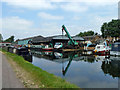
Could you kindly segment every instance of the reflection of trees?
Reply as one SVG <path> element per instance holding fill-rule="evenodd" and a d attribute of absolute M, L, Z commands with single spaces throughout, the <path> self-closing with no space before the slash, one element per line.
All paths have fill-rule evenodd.
<path fill-rule="evenodd" d="M 39 58 L 44 58 L 50 60 L 51 60 L 55 59 L 54 52 L 46 52 L 34 51 L 32 50 L 31 52 L 33 56 L 35 56 Z"/>
<path fill-rule="evenodd" d="M 86 62 L 93 63 L 95 62 L 95 57 L 93 56 L 84 56 L 84 59 L 82 59 Z"/>
<path fill-rule="evenodd" d="M 101 67 L 104 73 L 104 74 L 108 74 L 112 76 L 113 77 L 120 77 L 120 66 L 119 68 L 120 64 L 120 61 L 114 60 L 110 61 L 103 61 L 103 62 Z"/>

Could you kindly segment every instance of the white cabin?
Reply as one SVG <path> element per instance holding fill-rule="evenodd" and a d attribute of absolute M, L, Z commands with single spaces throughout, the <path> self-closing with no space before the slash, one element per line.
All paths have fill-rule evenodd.
<path fill-rule="evenodd" d="M 0 42 L 0 47 L 7 46 L 8 46 L 12 44 L 8 42 Z"/>

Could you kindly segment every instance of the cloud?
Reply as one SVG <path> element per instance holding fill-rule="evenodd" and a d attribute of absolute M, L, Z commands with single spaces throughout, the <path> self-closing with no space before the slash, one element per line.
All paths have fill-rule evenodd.
<path fill-rule="evenodd" d="M 2 28 L 4 29 L 17 30 L 26 30 L 32 26 L 33 24 L 33 22 L 23 19 L 22 19 L 17 16 L 13 16 L 15 17 L 7 17 L 2 19 Z"/>
<path fill-rule="evenodd" d="M 49 22 L 46 22 L 42 23 L 40 27 L 41 27 L 41 31 L 44 31 L 40 33 L 44 36 L 47 36 L 60 35 L 62 34 L 62 28 L 60 24 L 54 22 L 48 23 Z"/>
<path fill-rule="evenodd" d="M 103 16 L 105 17 L 99 16 L 93 16 L 92 20 L 89 21 L 90 24 L 88 24 L 89 28 L 91 28 L 95 31 L 99 33 L 101 33 L 100 29 L 101 29 L 102 24 L 105 22 L 109 22 L 113 19 L 117 19 L 117 17 L 111 16 Z"/>
<path fill-rule="evenodd" d="M 71 36 L 74 35 L 76 35 L 80 33 L 81 32 L 83 32 L 91 30 L 100 34 L 101 34 L 101 30 L 100 32 L 101 27 L 104 22 L 109 22 L 113 19 L 117 19 L 117 17 L 113 16 L 102 16 L 94 15 L 90 15 L 86 18 L 89 18 L 87 20 L 87 24 L 86 22 L 74 23 L 76 22 L 70 23 L 72 22 L 66 22 L 66 27 L 67 27 L 69 32 Z M 91 18 L 92 16 L 92 20 Z"/>
<path fill-rule="evenodd" d="M 38 12 L 38 16 L 44 19 L 49 20 L 61 20 L 65 18 L 62 16 L 55 16 L 44 12 L 40 12 L 39 14 Z"/>
<path fill-rule="evenodd" d="M 81 2 L 89 6 L 99 6 L 104 5 L 104 6 L 108 5 L 112 5 L 116 3 L 118 3 L 119 0 L 2 0 L 2 2 L 4 2 L 8 4 L 9 5 L 11 5 L 17 7 L 31 9 L 42 9 L 40 10 L 45 9 L 55 9 L 59 7 L 61 7 L 61 3 L 59 2 L 66 2 L 69 4 L 62 5 L 62 8 L 66 10 L 78 12 L 83 11 L 84 11 L 88 8 L 82 6 L 78 4 L 77 3 L 80 3 Z M 77 4 L 71 4 L 73 3 L 75 3 Z M 55 4 L 58 3 L 57 5 Z M 72 6 L 73 5 L 75 6 Z"/>
<path fill-rule="evenodd" d="M 118 2 L 120 0 L 49 0 L 52 2 Z"/>
<path fill-rule="evenodd" d="M 78 12 L 83 12 L 88 10 L 88 7 L 86 6 L 84 6 L 80 3 L 72 2 L 74 3 L 69 2 L 71 3 L 65 3 L 65 4 L 60 6 L 63 10 L 67 11 Z"/>
<path fill-rule="evenodd" d="M 39 27 L 34 27 L 34 22 L 21 18 L 17 16 L 13 16 L 15 17 L 8 17 L 0 18 L 0 29 L 2 26 L 2 34 L 4 38 L 5 39 L 6 39 L 11 36 L 14 35 L 16 40 L 17 39 L 19 38 L 20 39 L 30 37 L 39 35 L 46 36 L 50 36 L 58 34 L 61 34 L 61 30 L 60 30 L 61 28 L 58 24 L 54 23 L 50 22 L 52 23 L 43 22 Z"/>
<path fill-rule="evenodd" d="M 120 20 L 120 2 L 119 0 L 118 9 L 118 17 Z"/>
<path fill-rule="evenodd" d="M 9 6 L 10 5 L 23 8 L 34 9 L 55 9 L 56 7 L 56 5 L 55 5 L 50 2 L 46 0 L 2 0 L 2 2 L 6 2 Z"/>
<path fill-rule="evenodd" d="M 81 17 L 79 16 L 73 16 L 73 20 L 77 20 L 76 21 L 81 19 Z"/>
<path fill-rule="evenodd" d="M 68 2 L 75 3 L 73 2 L 80 3 L 81 2 L 87 5 L 92 6 L 102 6 L 111 5 L 115 4 L 119 2 L 119 0 L 49 0 L 52 2 Z"/>
<path fill-rule="evenodd" d="M 90 30 L 90 28 L 84 26 L 79 24 L 78 25 L 74 24 L 71 24 L 67 25 L 68 30 L 71 36 L 73 36 L 79 34 L 80 32 L 84 32 Z"/>
<path fill-rule="evenodd" d="M 1 21 L 2 21 L 0 24 L 2 24 L 2 33 L 5 39 L 11 36 L 11 35 L 15 35 L 15 37 L 20 38 L 24 37 L 28 35 L 30 35 L 26 33 L 29 32 L 29 34 L 31 30 L 32 31 L 33 22 L 28 20 L 23 19 L 17 16 L 12 16 L 14 17 L 5 17 L 0 20 Z"/>

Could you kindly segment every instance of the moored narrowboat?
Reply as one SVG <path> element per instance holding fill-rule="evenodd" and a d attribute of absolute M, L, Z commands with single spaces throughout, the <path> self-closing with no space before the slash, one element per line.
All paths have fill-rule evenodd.
<path fill-rule="evenodd" d="M 116 42 L 112 44 L 112 48 L 111 51 L 120 51 L 120 42 Z"/>

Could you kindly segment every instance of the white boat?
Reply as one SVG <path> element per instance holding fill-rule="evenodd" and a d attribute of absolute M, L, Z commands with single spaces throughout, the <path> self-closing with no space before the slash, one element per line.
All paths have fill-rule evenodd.
<path fill-rule="evenodd" d="M 95 49 L 94 49 L 93 53 L 100 53 L 105 54 L 106 52 L 110 52 L 110 47 L 109 46 L 101 45 L 96 45 Z"/>
<path fill-rule="evenodd" d="M 108 43 L 106 39 L 104 42 L 99 44 L 100 45 L 96 45 L 95 50 L 94 48 L 93 53 L 100 53 L 104 54 L 109 53 L 110 55 L 110 51 L 111 49 L 109 45 L 108 47 Z"/>
<path fill-rule="evenodd" d="M 54 47 L 56 49 L 62 48 L 63 44 L 61 43 L 56 43 Z"/>

